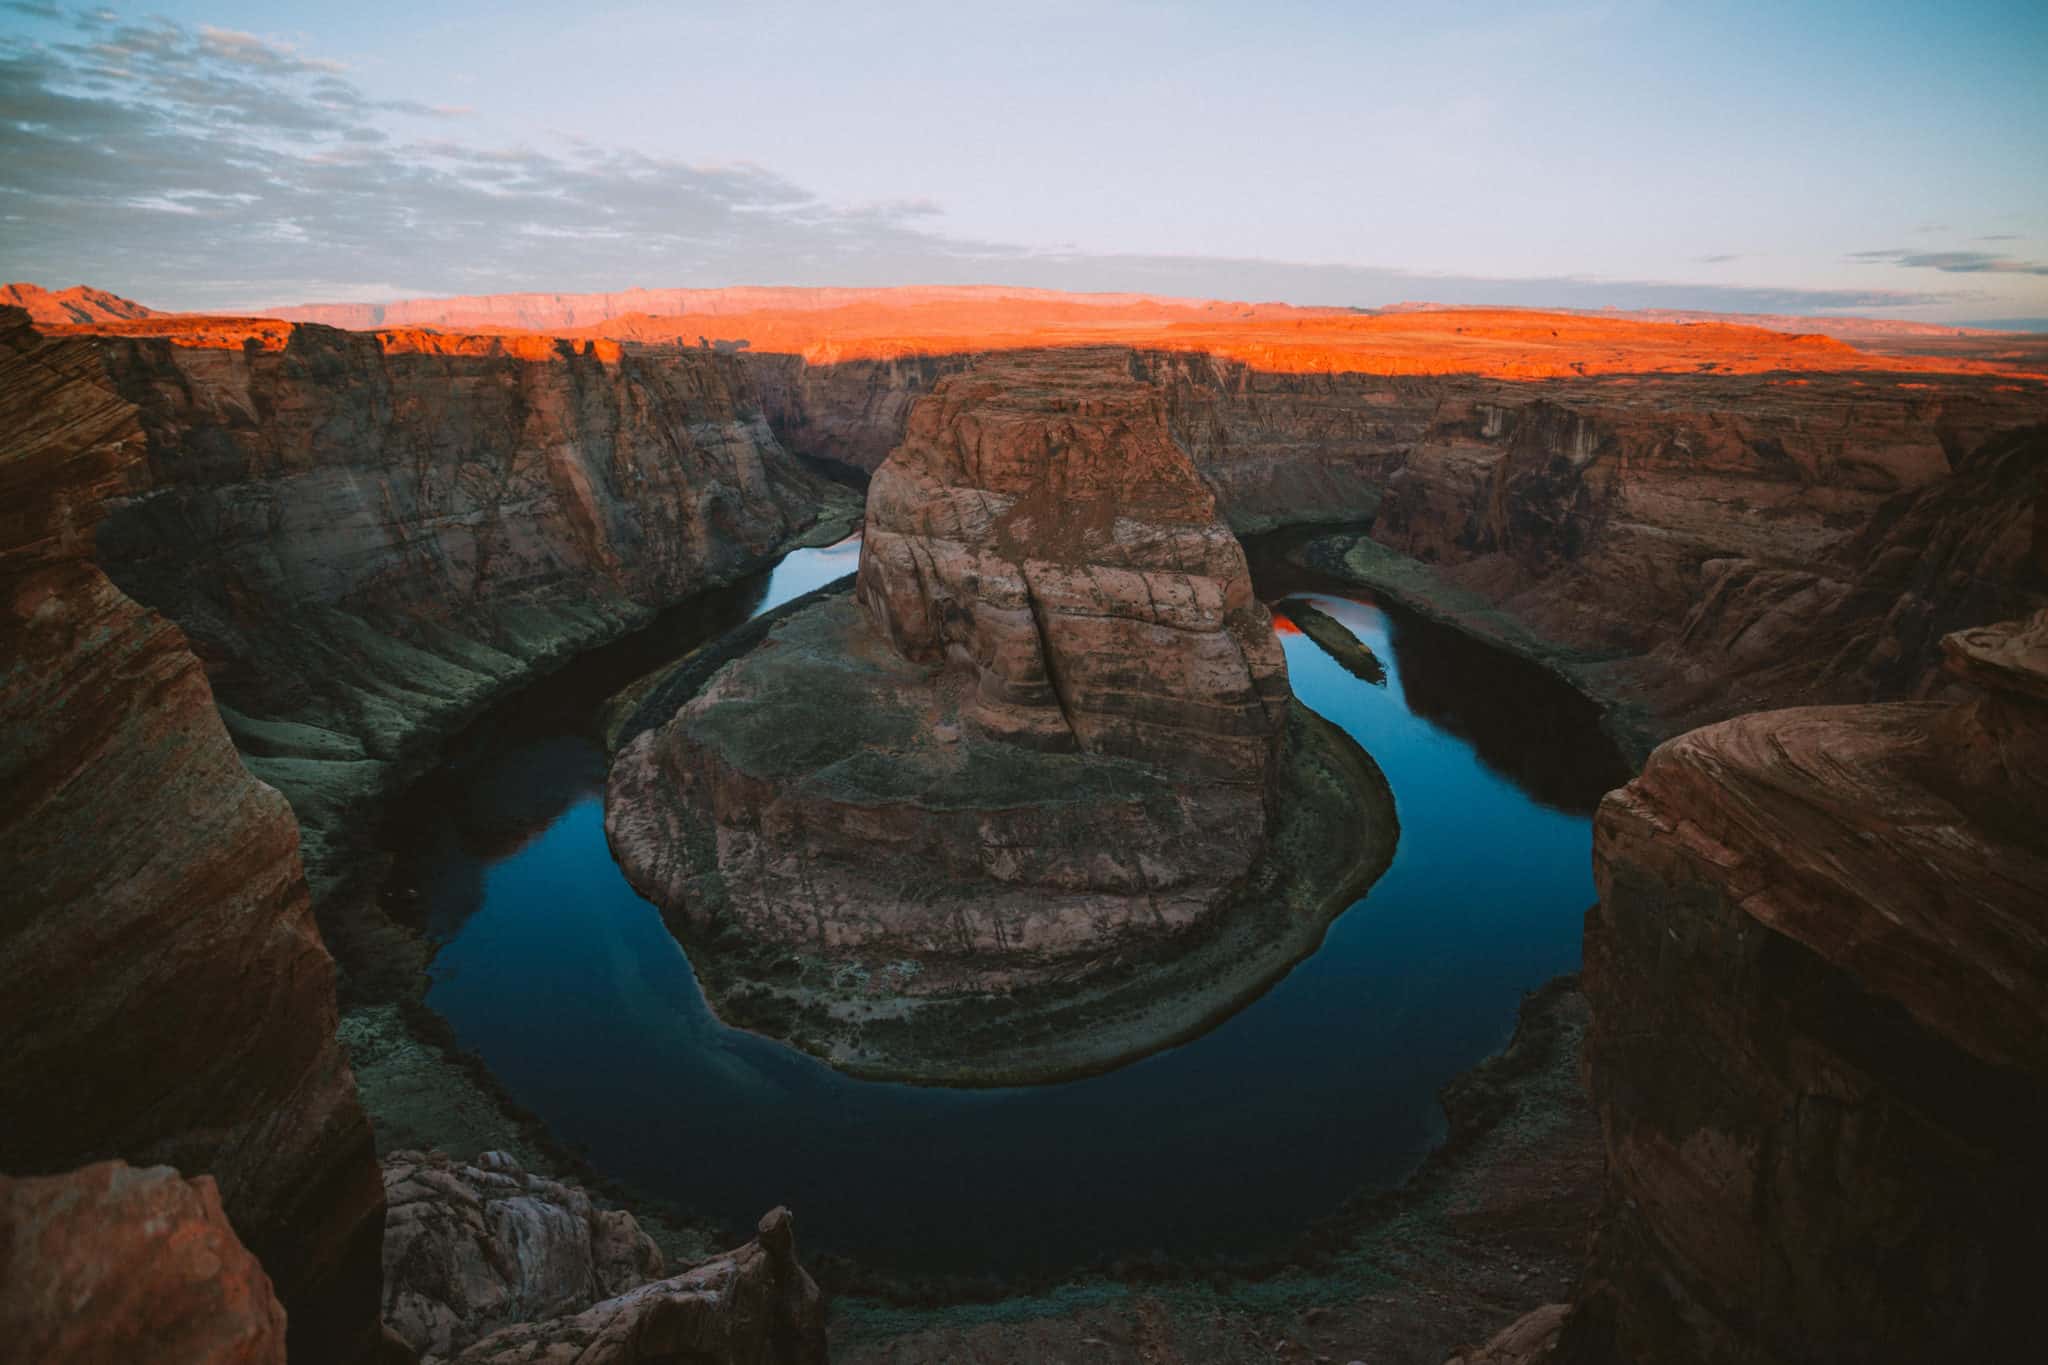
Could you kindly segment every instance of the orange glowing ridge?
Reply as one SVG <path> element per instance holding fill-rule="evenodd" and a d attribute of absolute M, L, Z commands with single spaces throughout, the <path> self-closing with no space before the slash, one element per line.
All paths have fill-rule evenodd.
<path fill-rule="evenodd" d="M 1038 291 L 914 288 L 899 290 L 804 290 L 654 291 L 602 296 L 521 295 L 378 306 L 320 305 L 280 312 L 365 321 L 404 317 L 409 324 L 373 330 L 387 353 L 511 356 L 535 361 L 586 356 L 614 364 L 631 351 L 707 347 L 798 356 L 814 365 L 1005 350 L 1115 345 L 1148 351 L 1204 355 L 1273 373 L 1358 373 L 1387 376 L 1476 375 L 1507 380 L 1676 375 L 1826 374 L 1992 375 L 2040 382 L 2040 373 L 1988 340 L 1966 352 L 1936 354 L 1882 353 L 1833 337 L 1731 322 L 1678 321 L 1514 309 L 1402 308 L 1380 312 L 1121 295 L 1064 295 Z M 157 337 L 199 348 L 281 350 L 298 324 L 284 319 L 163 315 L 48 327 L 54 331 Z M 497 317 L 574 320 L 596 313 L 599 319 L 584 325 L 534 328 L 490 324 Z M 625 303 L 666 303 L 683 295 L 684 313 L 610 312 Z M 447 317 L 445 326 L 418 320 Z"/>

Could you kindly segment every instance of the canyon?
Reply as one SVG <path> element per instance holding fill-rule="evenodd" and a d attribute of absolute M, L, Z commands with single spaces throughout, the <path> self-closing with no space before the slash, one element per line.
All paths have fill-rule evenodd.
<path fill-rule="evenodd" d="M 1386 862 L 1392 843 L 1391 799 L 1367 759 L 1292 705 L 1281 653 L 1240 549 L 1190 460 L 1170 438 L 1158 394 L 1131 377 L 1124 353 L 1079 351 L 987 360 L 941 383 L 914 412 L 904 441 L 871 482 L 854 603 L 823 602 L 792 618 L 620 752 L 607 791 L 606 831 L 627 875 L 708 958 L 725 932 L 777 960 L 713 995 L 797 995 L 805 1027 L 831 1031 L 824 1056 L 866 1074 L 1006 1084 L 1098 1068 L 1186 1036 L 1297 959 Z M 1294 907 L 1279 924 L 1223 932 L 1248 881 L 1260 900 Z M 1097 1020 L 1086 1043 L 1055 1024 L 1085 991 Z M 1219 951 L 1237 967 L 1182 998 L 1163 978 L 1216 971 Z M 927 1001 L 970 1006 L 941 1025 Z M 1218 943 L 1208 954 L 1187 951 L 1198 936 Z M 1125 979 L 1098 995 L 1105 969 Z"/>
<path fill-rule="evenodd" d="M 1301 562 L 1535 658 L 1597 700 L 1643 772 L 1601 807 L 1586 948 L 1586 1064 L 1607 1161 L 1592 1257 L 1567 1307 L 1516 1327 L 1486 1358 L 1791 1360 L 1856 1342 L 1844 1359 L 2020 1346 L 2017 1235 L 2040 1220 L 2044 688 L 2048 595 L 2048 398 L 2040 381 L 2000 358 L 1898 355 L 1761 329 L 1475 310 L 1404 314 L 1038 299 L 1021 323 L 965 298 L 663 298 L 485 308 L 484 334 L 422 331 L 454 313 L 333 314 L 383 332 L 282 321 L 0 313 L 0 388 L 9 418 L 0 565 L 8 590 L 4 860 L 14 878 L 0 967 L 6 1093 L 57 1097 L 0 1139 L 12 1210 L 35 1181 L 109 1178 L 100 1162 L 176 1168 L 163 1196 L 218 1237 L 223 1214 L 261 1269 L 232 1256 L 242 1359 L 274 1358 L 260 1275 L 276 1287 L 299 1360 L 389 1352 L 396 1219 L 337 1030 L 333 946 L 358 991 L 419 946 L 371 900 L 379 869 L 358 834 L 467 720 L 539 675 L 802 542 L 852 525 L 854 501 L 805 457 L 871 473 L 858 595 L 815 602 L 623 745 L 613 799 L 657 816 L 614 828 L 621 861 L 664 902 L 694 903 L 686 809 L 717 812 L 716 869 L 754 940 L 785 947 L 813 929 L 776 923 L 775 839 L 802 837 L 821 866 L 851 858 L 827 833 L 889 791 L 781 785 L 853 752 L 736 762 L 734 744 L 810 743 L 772 699 L 799 684 L 882 727 L 859 742 L 941 768 L 982 749 L 1022 774 L 1169 772 L 1189 791 L 1165 869 L 1043 864 L 1031 874 L 1117 892 L 1183 877 L 1189 914 L 1249 875 L 1278 827 L 1272 774 L 1311 744 L 1231 535 L 1294 527 Z M 690 1342 L 746 1359 L 822 1359 L 822 1308 L 776 1213 L 748 1246 L 672 1277 L 605 1211 L 491 1160 L 457 1171 L 417 1153 L 471 1241 L 443 1265 L 483 1266 L 498 1178 L 554 1209 L 542 1221 L 622 1237 L 631 1273 L 590 1270 L 572 1295 L 500 1295 L 492 1336 L 418 1340 L 472 1359 L 643 1358 Z M 867 849 L 931 838 L 944 853 L 1055 850 L 1074 835 L 1054 824 L 916 835 L 878 815 L 845 837 Z M 928 948 L 937 930 L 866 911 L 879 955 Z M 986 981 L 942 958 L 884 996 Z M 1014 985 L 1090 940 L 1031 939 Z M 1084 819 L 1148 803 L 1110 781 Z M 1049 449 L 1078 450 L 1067 486 L 1037 475 Z M 1171 629 L 1188 671 L 1160 670 L 1155 632 Z M 1161 811 L 1112 845 L 1149 849 Z M 705 987 L 726 1008 L 742 993 L 709 966 Z"/>

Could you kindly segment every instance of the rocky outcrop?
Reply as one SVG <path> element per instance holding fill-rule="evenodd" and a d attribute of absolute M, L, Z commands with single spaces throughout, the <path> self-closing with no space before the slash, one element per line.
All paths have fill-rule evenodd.
<path fill-rule="evenodd" d="M 0 1335 L 10 1359 L 25 1361 L 148 1361 L 171 1365 L 285 1365 L 285 1314 L 262 1267 L 234 1235 L 212 1177 L 185 1180 L 171 1167 L 136 1168 L 110 1160 L 61 1175 L 20 1179 L 0 1175 Z"/>
<path fill-rule="evenodd" d="M 1458 374 L 1454 356 L 1420 373 L 1312 372 L 1220 353 L 1139 348 L 1132 370 L 1163 396 L 1173 436 L 1192 458 L 1233 528 L 1242 533 L 1313 523 L 1366 523 L 1378 544 L 1427 565 L 1452 590 L 1469 590 L 1558 644 L 1616 664 L 1615 688 L 1650 698 L 1669 728 L 1808 697 L 1855 701 L 1912 695 L 1934 684 L 1942 633 L 2048 604 L 2048 581 L 2027 520 L 2048 462 L 2048 385 L 1987 376 L 1871 372 L 1865 355 L 1851 369 L 1771 372 L 1723 373 L 1707 351 L 1697 374 L 1626 373 L 1626 358 L 1602 360 L 1598 371 L 1517 379 L 1483 371 L 1532 348 L 1525 338 L 1504 349 L 1476 339 L 1468 349 L 1475 372 Z M 900 435 L 912 387 L 936 383 L 967 357 L 922 355 L 798 367 L 793 356 L 755 356 L 778 430 L 803 433 L 816 452 L 871 467 Z"/>
<path fill-rule="evenodd" d="M 108 499 L 146 484 L 145 435 L 135 408 L 113 391 L 92 343 L 39 338 L 19 312 L 0 309 L 0 396 L 10 443 L 0 464 L 0 694 L 0 858 L 8 888 L 0 903 L 0 1093 L 17 1098 L 0 1130 L 0 1170 L 48 1175 L 111 1157 L 213 1176 L 234 1229 L 262 1261 L 291 1315 L 295 1359 L 348 1358 L 374 1330 L 382 1204 L 368 1128 L 336 1039 L 332 965 L 314 925 L 291 812 L 279 793 L 252 778 L 236 756 L 199 661 L 176 626 L 122 594 L 91 561 L 93 537 Z"/>
<path fill-rule="evenodd" d="M 821 1294 L 797 1259 L 792 1215 L 778 1207 L 760 1219 L 755 1240 L 673 1277 L 644 1285 L 571 1316 L 525 1324 L 488 1336 L 453 1358 L 469 1365 L 663 1365 L 669 1362 L 714 1361 L 724 1365 L 824 1365 L 827 1355 Z"/>
<path fill-rule="evenodd" d="M 857 594 L 870 619 L 903 657 L 918 662 L 967 661 L 975 673 L 968 720 L 991 736 L 1037 748 L 1114 754 L 1239 784 L 1262 785 L 1283 725 L 1288 692 L 1283 658 L 1237 542 L 1218 518 L 1214 499 L 1170 435 L 1156 394 L 1131 379 L 1127 353 L 1074 351 L 991 358 L 943 384 L 915 411 L 904 443 L 876 475 L 870 489 Z"/>
<path fill-rule="evenodd" d="M 2048 1197 L 2040 1156 L 2048 1126 L 2048 729 L 2048 615 L 1948 636 L 1944 649 L 1972 700 L 1760 713 L 1691 733 L 1658 748 L 1638 780 L 1607 798 L 1595 826 L 1600 905 L 1588 916 L 1585 985 L 1595 1013 L 1587 1069 L 1606 1135 L 1609 1187 L 1592 1259 L 1560 1348 L 1563 1359 L 1740 1362 L 2019 1359 L 2035 1353 L 2031 1284 Z"/>
<path fill-rule="evenodd" d="M 527 1173 L 505 1152 L 484 1152 L 473 1166 L 454 1162 L 443 1155 L 401 1150 L 383 1158 L 383 1177 L 388 1209 L 384 1245 L 384 1321 L 412 1349 L 429 1356 L 451 1356 L 480 1338 L 515 1324 L 572 1315 L 664 1275 L 663 1255 L 629 1212 L 599 1209 L 582 1189 Z"/>
<path fill-rule="evenodd" d="M 305 831 L 308 865 L 321 898 L 348 869 L 348 843 L 373 801 L 418 770 L 440 738 L 497 695 L 699 590 L 756 568 L 814 519 L 827 492 L 775 443 L 736 359 L 527 337 L 471 338 L 419 333 L 350 334 L 314 326 L 169 319 L 96 337 L 120 392 L 139 407 L 152 477 L 148 490 L 119 504 L 100 536 L 100 560 L 124 591 L 179 622 L 206 665 L 227 722 L 252 770 L 288 795 Z"/>
<path fill-rule="evenodd" d="M 1094 351 L 992 357 L 946 381 L 918 406 L 905 441 L 872 482 L 856 604 L 829 601 L 790 618 L 617 756 L 607 792 L 607 833 L 626 873 L 690 943 L 708 989 L 729 1018 L 795 1038 L 843 1066 L 875 1074 L 992 1083 L 1096 1069 L 1197 1030 L 1283 971 L 1319 940 L 1330 898 L 1377 874 L 1393 824 L 1376 770 L 1334 731 L 1290 711 L 1283 657 L 1240 550 L 1166 426 L 1156 394 L 1130 377 L 1128 352 Z M 1150 1001 L 1130 964 L 1167 955 L 1190 972 L 1192 938 L 1235 958 L 1190 996 L 1164 985 L 1177 969 L 1155 965 Z M 1079 1010 L 1082 985 L 1114 966 L 1129 980 L 1087 1005 L 1118 1026 L 1093 1032 L 1056 1025 L 1052 1001 Z M 1256 884 L 1287 924 L 1222 934 L 1219 919 Z M 1358 819 L 1316 850 L 1310 830 L 1346 804 L 1371 811 L 1361 848 Z M 1302 873 L 1291 894 L 1272 885 L 1271 843 Z M 936 1008 L 1000 996 L 1005 1005 L 941 1024 Z"/>

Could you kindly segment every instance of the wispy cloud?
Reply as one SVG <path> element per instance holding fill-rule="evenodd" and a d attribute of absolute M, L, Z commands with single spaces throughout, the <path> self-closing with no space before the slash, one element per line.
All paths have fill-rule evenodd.
<path fill-rule="evenodd" d="M 1916 291 L 1758 288 L 1552 276 L 1533 280 L 1418 274 L 1390 268 L 1196 257 L 1087 254 L 965 239 L 936 229 L 943 206 L 919 199 L 834 205 L 760 165 L 685 162 L 563 137 L 545 146 L 488 146 L 466 137 L 468 106 L 371 96 L 344 66 L 256 34 L 97 11 L 65 17 L 42 5 L 13 0 L 12 9 L 61 24 L 55 38 L 0 37 L 0 271 L 51 284 L 93 281 L 165 307 L 214 308 L 340 297 L 617 288 L 633 284 L 988 282 L 1361 305 L 1407 300 L 1795 312 L 1908 308 L 1956 296 Z"/>
<path fill-rule="evenodd" d="M 1742 259 L 1741 255 L 1737 253 L 1726 253 L 1705 255 L 1694 258 L 1695 263 L 1702 264 L 1723 264 Z"/>
<path fill-rule="evenodd" d="M 1887 262 L 1908 268 L 1930 269 L 1952 273 L 1988 273 L 2048 276 L 2048 263 L 2022 261 L 1988 252 L 1974 251 L 1917 251 L 1905 248 L 1891 248 L 1850 253 L 1849 259 L 1856 262 L 1871 263 Z"/>

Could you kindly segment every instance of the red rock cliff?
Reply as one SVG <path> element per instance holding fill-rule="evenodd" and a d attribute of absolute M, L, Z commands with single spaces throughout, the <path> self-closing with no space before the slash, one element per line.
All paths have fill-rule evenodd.
<path fill-rule="evenodd" d="M 1218 516 L 1214 499 L 1169 433 L 1157 393 L 1132 379 L 1126 351 L 1076 351 L 1000 354 L 940 383 L 913 413 L 904 442 L 878 471 L 870 488 L 857 594 L 878 628 L 912 661 L 970 661 L 978 679 L 969 717 L 991 735 L 1047 747 L 1113 754 L 1260 785 L 1286 719 L 1285 665 L 1266 610 L 1255 598 L 1243 553 Z"/>
<path fill-rule="evenodd" d="M 8 893 L 0 903 L 0 1091 L 11 1098 L 0 1136 L 0 1170 L 47 1174 L 113 1156 L 213 1175 L 234 1228 L 262 1260 L 291 1314 L 295 1359 L 350 1359 L 375 1331 L 382 1196 L 367 1126 L 336 1039 L 332 965 L 314 926 L 292 814 L 283 797 L 245 771 L 221 722 L 204 671 L 178 627 L 121 593 L 91 560 L 94 531 L 109 498 L 143 484 L 146 439 L 135 408 L 115 394 L 92 343 L 41 339 L 16 310 L 0 310 L 0 399 L 10 440 L 0 462 L 0 729 L 0 858 Z"/>
<path fill-rule="evenodd" d="M 2048 1121 L 2048 613 L 1948 637 L 1947 653 L 1974 700 L 1784 711 L 1747 716 L 1667 742 L 1635 782 L 1608 797 L 1595 824 L 1600 906 L 1588 916 L 1585 985 L 1595 1016 L 1586 1065 L 1607 1138 L 1608 1194 L 1590 1267 L 1564 1338 L 1569 1359 L 1630 1361 L 2018 1360 L 2037 1353 L 2032 1284 L 2048 1199 L 2040 1158 Z"/>

